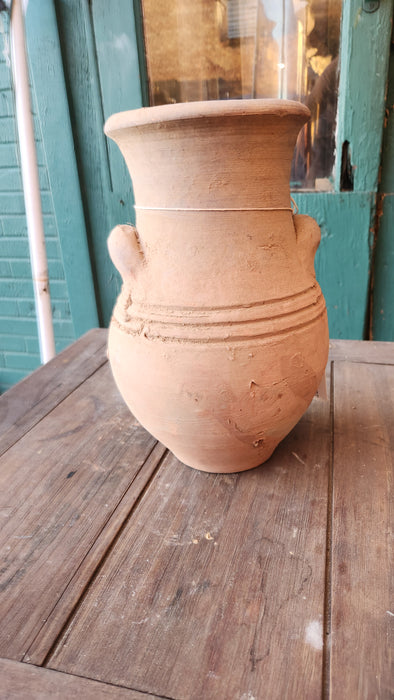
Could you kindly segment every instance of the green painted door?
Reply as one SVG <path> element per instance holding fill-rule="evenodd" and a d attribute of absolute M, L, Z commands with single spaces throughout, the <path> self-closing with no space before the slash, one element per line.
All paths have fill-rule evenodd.
<path fill-rule="evenodd" d="M 333 33 L 330 18 L 339 2 L 341 15 L 337 56 L 331 56 L 340 67 L 335 129 L 332 133 L 334 162 L 330 175 L 316 171 L 311 181 L 313 169 L 308 160 L 309 176 L 298 182 L 295 167 L 293 197 L 300 212 L 314 216 L 321 227 L 322 239 L 316 260 L 317 276 L 326 298 L 331 337 L 368 338 L 371 325 L 371 273 L 373 260 L 376 207 L 390 47 L 393 1 L 340 0 L 244 0 L 244 4 L 231 0 L 200 0 L 192 4 L 153 0 L 116 0 L 59 0 L 56 4 L 65 71 L 87 219 L 87 227 L 102 321 L 107 325 L 119 286 L 119 280 L 108 258 L 105 242 L 111 227 L 134 219 L 132 189 L 120 152 L 103 137 L 102 124 L 111 113 L 154 103 L 181 100 L 261 96 L 262 78 L 255 67 L 250 73 L 251 79 L 240 96 L 230 72 L 212 74 L 211 39 L 201 34 L 203 23 L 210 27 L 215 23 L 216 41 L 220 41 L 228 55 L 243 52 L 243 67 L 252 56 L 252 65 L 271 65 L 264 81 L 276 80 L 278 97 L 293 97 L 311 66 L 318 72 L 325 50 L 313 54 L 310 43 L 304 45 L 309 66 L 301 66 L 300 51 L 296 62 L 291 58 L 305 39 L 305 32 L 314 33 L 315 46 L 319 46 L 319 27 L 326 21 L 325 33 L 330 37 Z M 167 30 L 176 11 L 177 35 L 183 37 L 172 56 Z M 196 67 L 209 76 L 203 81 L 194 79 L 190 70 Z M 256 39 L 256 17 L 262 19 L 258 43 Z M 311 29 L 306 12 L 312 13 L 317 25 Z M 328 8 L 324 21 L 319 6 Z M 292 26 L 294 39 L 285 40 Z M 167 69 L 172 60 L 175 67 L 173 74 Z M 315 138 L 316 134 L 309 131 L 304 139 Z M 245 15 L 239 16 L 241 4 Z M 301 67 L 297 74 L 297 61 Z"/>
<path fill-rule="evenodd" d="M 117 224 L 133 221 L 133 195 L 131 181 L 120 153 L 116 147 L 105 138 L 103 131 L 104 121 L 114 112 L 141 107 L 143 103 L 140 75 L 137 37 L 132 0 L 52 0 L 55 6 L 69 105 L 81 190 L 84 204 L 85 222 L 93 272 L 100 323 L 106 327 L 109 323 L 114 303 L 120 289 L 120 279 L 108 255 L 106 240 L 112 228 Z"/>

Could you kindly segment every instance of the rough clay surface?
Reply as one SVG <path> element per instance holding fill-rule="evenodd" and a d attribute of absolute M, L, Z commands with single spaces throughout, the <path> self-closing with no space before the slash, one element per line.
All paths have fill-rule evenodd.
<path fill-rule="evenodd" d="M 109 334 L 109 356 L 114 378 L 128 406 L 141 423 L 185 464 L 211 472 L 234 472 L 252 468 L 264 462 L 304 413 L 314 395 L 325 368 L 328 352 L 328 329 L 324 300 L 314 275 L 313 259 L 321 236 L 315 220 L 291 212 L 289 183 L 290 165 L 297 133 L 307 117 L 307 109 L 296 103 L 254 100 L 252 109 L 242 110 L 230 100 L 219 104 L 199 103 L 198 107 L 171 105 L 160 108 L 150 108 L 111 117 L 105 131 L 118 143 L 133 178 L 137 216 L 136 226 L 116 226 L 109 239 L 110 255 L 123 277 L 123 289 L 116 304 Z"/>

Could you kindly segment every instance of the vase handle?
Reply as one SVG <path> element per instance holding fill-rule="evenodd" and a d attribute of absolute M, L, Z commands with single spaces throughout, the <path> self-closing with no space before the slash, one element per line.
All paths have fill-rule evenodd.
<path fill-rule="evenodd" d="M 111 231 L 107 242 L 109 253 L 113 263 L 119 272 L 124 283 L 130 282 L 138 269 L 145 261 L 138 233 L 134 226 L 128 224 L 126 225 L 118 225 Z"/>
<path fill-rule="evenodd" d="M 293 217 L 296 235 L 297 247 L 299 252 L 299 256 L 305 270 L 315 277 L 314 261 L 316 252 L 321 239 L 321 234 L 320 229 L 315 219 L 307 215 L 296 214 Z"/>

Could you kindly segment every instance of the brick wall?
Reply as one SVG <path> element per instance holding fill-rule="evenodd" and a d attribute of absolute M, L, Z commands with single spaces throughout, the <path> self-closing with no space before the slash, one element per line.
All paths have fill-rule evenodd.
<path fill-rule="evenodd" d="M 39 348 L 29 254 L 27 231 L 17 139 L 11 69 L 8 56 L 8 18 L 6 13 L 0 13 L 0 20 L 0 393 L 22 378 L 40 365 Z M 72 342 L 75 337 L 70 311 L 61 250 L 47 171 L 39 121 L 33 94 L 33 111 L 35 115 L 35 125 L 46 241 L 56 348 L 58 352 Z"/>

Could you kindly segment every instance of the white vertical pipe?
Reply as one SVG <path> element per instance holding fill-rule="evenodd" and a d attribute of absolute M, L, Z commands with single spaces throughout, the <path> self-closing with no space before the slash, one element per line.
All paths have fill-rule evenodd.
<path fill-rule="evenodd" d="M 49 280 L 41 202 L 39 178 L 34 133 L 34 127 L 31 107 L 28 66 L 26 52 L 23 9 L 21 0 L 13 0 L 11 8 L 11 41 L 13 74 L 15 91 L 16 113 L 21 159 L 21 167 L 27 223 L 30 253 L 40 349 L 41 362 L 45 363 L 55 355 L 55 345 L 49 288 Z"/>

